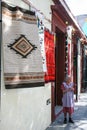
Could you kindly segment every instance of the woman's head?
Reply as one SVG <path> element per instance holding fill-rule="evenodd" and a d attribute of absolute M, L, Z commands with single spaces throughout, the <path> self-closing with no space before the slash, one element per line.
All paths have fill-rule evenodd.
<path fill-rule="evenodd" d="M 65 82 L 70 83 L 71 81 L 71 76 L 66 76 L 65 78 Z"/>

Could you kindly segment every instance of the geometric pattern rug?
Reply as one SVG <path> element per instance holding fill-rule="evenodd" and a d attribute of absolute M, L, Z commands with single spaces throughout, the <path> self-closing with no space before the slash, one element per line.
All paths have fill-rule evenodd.
<path fill-rule="evenodd" d="M 4 61 L 4 78 L 5 86 L 7 89 L 18 88 L 22 88 L 35 87 L 44 86 L 44 76 L 42 60 L 41 52 L 40 47 L 38 31 L 37 23 L 37 19 L 34 12 L 20 8 L 21 7 L 13 7 L 4 2 L 2 2 L 2 28 L 3 30 L 2 35 L 3 43 Z"/>
<path fill-rule="evenodd" d="M 15 51 L 15 52 L 20 54 L 20 56 L 21 54 L 23 58 L 26 58 L 29 53 L 30 53 L 36 48 L 34 44 L 33 46 L 27 39 L 24 35 L 20 35 L 22 36 L 18 38 L 14 43 L 9 45 L 8 47 L 9 47 Z"/>

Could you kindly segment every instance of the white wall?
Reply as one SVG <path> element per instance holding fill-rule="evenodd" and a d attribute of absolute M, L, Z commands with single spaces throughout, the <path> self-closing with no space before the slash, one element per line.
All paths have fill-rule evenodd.
<path fill-rule="evenodd" d="M 1 126 L 1 130 L 45 130 L 51 122 L 51 104 L 47 105 L 46 103 L 47 99 L 51 99 L 51 84 L 49 83 L 44 86 L 40 87 L 32 88 L 14 89 L 8 89 L 10 90 L 5 89 L 3 75 L 3 54 L 2 57 L 2 75 L 1 92 Z M 50 9 L 49 5 L 52 3 L 48 0 L 46 0 L 40 1 L 41 0 L 35 1 L 37 0 L 32 0 L 32 3 L 39 9 L 47 15 L 48 18 L 50 16 L 49 11 L 50 13 Z M 28 9 L 28 6 L 19 0 L 5 0 L 7 1 L 13 5 L 17 5 L 22 7 Z M 49 22 L 45 23 L 47 28 L 47 24 L 50 29 L 51 27 L 51 26 Z M 39 1 L 39 5 L 38 3 Z"/>
<path fill-rule="evenodd" d="M 1 130 L 45 130 L 46 127 L 50 124 L 51 118 L 51 104 L 47 105 L 46 106 L 46 101 L 51 95 L 50 84 L 44 87 L 36 88 L 17 89 L 13 89 L 9 90 L 5 89 L 4 84 L 2 84 L 1 101 Z"/>

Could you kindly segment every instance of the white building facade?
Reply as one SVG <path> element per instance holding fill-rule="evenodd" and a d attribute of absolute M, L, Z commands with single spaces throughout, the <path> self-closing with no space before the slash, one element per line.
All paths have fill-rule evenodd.
<path fill-rule="evenodd" d="M 23 88 L 13 89 L 7 89 L 5 88 L 4 77 L 4 60 L 3 49 L 2 50 L 2 68 L 1 72 L 2 76 L 1 83 L 1 114 L 1 129 L 4 130 L 41 130 L 45 130 L 49 125 L 51 122 L 51 101 L 48 105 L 47 103 L 47 100 L 51 100 L 51 84 L 50 82 L 45 84 L 44 86 L 36 87 Z M 35 10 L 37 15 L 39 14 L 39 15 L 43 21 L 44 25 L 50 30 L 51 30 L 51 12 L 50 5 L 54 4 L 53 3 L 52 1 L 46 0 L 42 1 L 38 0 L 39 1 L 33 0 L 29 1 L 17 0 L 19 1 L 11 0 L 4 0 L 6 3 L 13 7 L 16 6 L 21 7 L 25 9 L 29 10 L 31 5 L 32 5 L 31 8 Z M 3 47 L 4 49 L 3 41 L 2 39 L 2 49 Z M 30 1 L 30 5 L 29 5 L 26 3 L 29 3 Z M 14 72 L 16 71 L 15 69 Z M 43 15 L 42 13 L 43 11 Z"/>

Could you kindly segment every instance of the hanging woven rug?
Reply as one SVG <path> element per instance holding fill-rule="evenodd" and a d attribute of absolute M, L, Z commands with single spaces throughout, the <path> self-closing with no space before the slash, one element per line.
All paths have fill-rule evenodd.
<path fill-rule="evenodd" d="M 3 43 L 4 61 L 4 76 L 5 86 L 7 89 L 18 88 L 22 88 L 35 87 L 44 86 L 44 76 L 42 60 L 40 48 L 39 38 L 38 33 L 37 20 L 34 12 L 23 9 L 19 7 L 13 7 L 3 2 L 2 3 L 2 31 L 3 29 L 2 35 Z"/>

